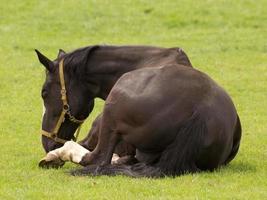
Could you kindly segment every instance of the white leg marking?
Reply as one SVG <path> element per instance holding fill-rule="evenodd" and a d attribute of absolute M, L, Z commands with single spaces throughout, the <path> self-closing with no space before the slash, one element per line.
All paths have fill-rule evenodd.
<path fill-rule="evenodd" d="M 75 163 L 79 163 L 82 159 L 85 154 L 90 153 L 90 151 L 86 149 L 77 143 L 72 141 L 69 141 L 65 143 L 63 147 L 59 148 L 49 152 L 47 155 L 47 157 L 50 157 L 50 155 L 54 155 L 60 158 L 61 160 L 66 161 L 71 161 Z"/>
<path fill-rule="evenodd" d="M 120 157 L 118 155 L 114 153 L 112 157 L 111 163 L 114 164 L 115 164 Z"/>

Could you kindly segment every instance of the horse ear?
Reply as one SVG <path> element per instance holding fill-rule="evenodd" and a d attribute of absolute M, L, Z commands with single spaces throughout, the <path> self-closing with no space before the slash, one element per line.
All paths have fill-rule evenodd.
<path fill-rule="evenodd" d="M 64 50 L 60 49 L 59 50 L 57 58 L 59 58 L 66 54 L 66 52 Z"/>
<path fill-rule="evenodd" d="M 40 62 L 41 63 L 45 66 L 48 71 L 51 72 L 53 71 L 54 65 L 52 61 L 42 54 L 36 49 L 35 48 L 35 52 L 37 53 L 38 58 Z"/>

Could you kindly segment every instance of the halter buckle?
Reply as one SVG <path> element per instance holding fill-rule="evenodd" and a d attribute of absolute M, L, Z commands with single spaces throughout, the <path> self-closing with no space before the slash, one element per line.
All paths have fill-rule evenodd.
<path fill-rule="evenodd" d="M 66 96 L 66 89 L 61 89 L 61 94 L 62 96 Z"/>
<path fill-rule="evenodd" d="M 51 134 L 51 138 L 53 138 L 53 139 L 57 137 L 57 134 L 56 134 L 52 132 Z"/>

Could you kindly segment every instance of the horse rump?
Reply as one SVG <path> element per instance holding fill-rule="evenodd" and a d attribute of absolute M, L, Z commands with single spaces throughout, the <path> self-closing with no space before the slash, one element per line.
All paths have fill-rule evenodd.
<path fill-rule="evenodd" d="M 232 150 L 230 154 L 224 164 L 225 165 L 226 165 L 231 161 L 232 161 L 238 152 L 240 146 L 240 142 L 242 134 L 242 129 L 240 119 L 238 115 L 237 114 L 237 119 L 235 128 L 233 138 L 233 143 Z"/>

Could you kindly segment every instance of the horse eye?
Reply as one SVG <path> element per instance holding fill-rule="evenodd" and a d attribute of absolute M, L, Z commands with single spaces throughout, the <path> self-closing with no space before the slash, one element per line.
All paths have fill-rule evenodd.
<path fill-rule="evenodd" d="M 45 90 L 42 90 L 42 91 L 41 95 L 44 100 L 47 96 L 48 94 L 49 93 Z"/>

